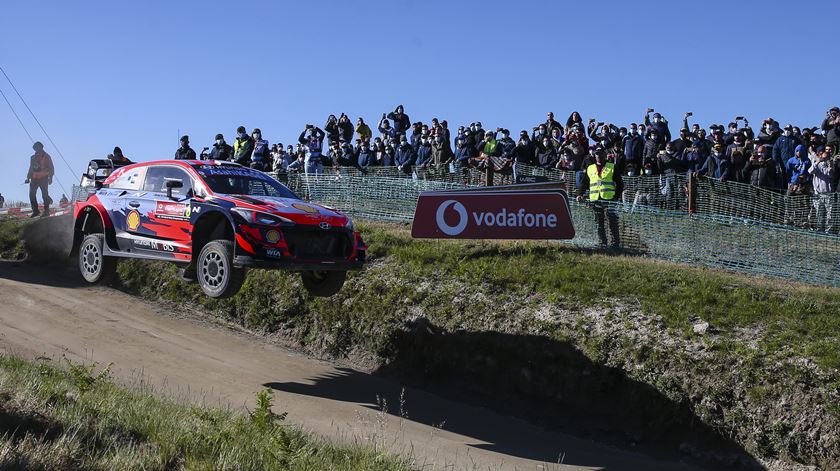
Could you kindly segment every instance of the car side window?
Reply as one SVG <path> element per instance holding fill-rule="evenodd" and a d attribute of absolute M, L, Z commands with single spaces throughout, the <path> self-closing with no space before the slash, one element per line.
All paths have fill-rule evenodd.
<path fill-rule="evenodd" d="M 183 184 L 183 188 L 173 188 L 172 192 L 173 196 L 183 196 L 191 193 L 192 187 L 192 181 L 189 175 L 181 169 L 173 166 L 153 166 L 148 169 L 143 187 L 143 191 L 160 193 L 166 193 L 166 180 L 180 180 Z"/>
<path fill-rule="evenodd" d="M 146 167 L 138 167 L 125 172 L 117 178 L 114 182 L 110 184 L 110 188 L 129 190 L 139 190 L 146 174 Z"/>

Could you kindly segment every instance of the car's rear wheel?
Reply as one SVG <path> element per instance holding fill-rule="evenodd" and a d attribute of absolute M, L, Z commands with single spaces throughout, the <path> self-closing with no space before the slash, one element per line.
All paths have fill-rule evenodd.
<path fill-rule="evenodd" d="M 343 286 L 347 275 L 346 271 L 307 271 L 301 273 L 302 282 L 310 295 L 318 297 L 329 297 L 339 292 Z"/>
<path fill-rule="evenodd" d="M 103 285 L 110 283 L 115 278 L 118 258 L 104 255 L 104 234 L 89 234 L 83 240 L 79 248 L 79 269 L 84 279 L 89 283 Z"/>
<path fill-rule="evenodd" d="M 226 240 L 215 240 L 206 244 L 202 249 L 196 263 L 196 270 L 197 280 L 203 292 L 208 296 L 214 298 L 227 298 L 233 296 L 240 290 L 246 275 L 246 269 L 233 267 L 233 242 Z"/>

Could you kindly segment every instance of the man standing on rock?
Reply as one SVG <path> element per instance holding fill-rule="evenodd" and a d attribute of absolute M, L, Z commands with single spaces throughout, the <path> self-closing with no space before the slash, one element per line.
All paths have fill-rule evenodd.
<path fill-rule="evenodd" d="M 611 247 L 615 249 L 620 246 L 620 237 L 618 225 L 618 216 L 613 205 L 623 190 L 623 182 L 619 173 L 615 171 L 614 163 L 607 163 L 606 153 L 602 148 L 595 152 L 595 163 L 588 166 L 583 174 L 581 183 L 578 188 L 577 202 L 583 202 L 585 192 L 589 189 L 589 201 L 593 207 L 600 245 L 604 247 L 608 246 L 605 225 L 605 216 L 609 223 L 612 242 Z"/>
<path fill-rule="evenodd" d="M 48 187 L 52 182 L 54 172 L 54 168 L 52 160 L 49 154 L 44 151 L 44 145 L 40 142 L 34 142 L 33 147 L 35 154 L 31 156 L 29 168 L 25 182 L 30 185 L 29 196 L 32 209 L 32 218 L 41 216 L 36 197 L 38 189 L 40 189 L 44 205 L 44 209 L 43 216 L 49 216 L 49 207 L 52 201 L 49 195 Z"/>

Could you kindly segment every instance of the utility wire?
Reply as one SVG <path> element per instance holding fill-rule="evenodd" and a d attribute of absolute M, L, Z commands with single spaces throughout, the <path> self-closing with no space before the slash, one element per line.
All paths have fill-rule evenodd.
<path fill-rule="evenodd" d="M 26 102 L 5 71 L 1 65 L 0 70 L 3 74 L 19 98 L 31 115 L 49 141 L 56 150 L 63 161 L 72 174 L 74 173 L 72 166 L 68 163 L 63 154 L 48 133 Z"/>
<path fill-rule="evenodd" d="M 9 108 L 32 143 L 34 144 L 35 140 L 29 132 L 5 94 L 1 88 L 0 90 L 0 95 L 2 95 Z M 66 189 L 57 175 L 52 176 L 58 183 L 62 190 L 64 195 L 68 194 Z"/>

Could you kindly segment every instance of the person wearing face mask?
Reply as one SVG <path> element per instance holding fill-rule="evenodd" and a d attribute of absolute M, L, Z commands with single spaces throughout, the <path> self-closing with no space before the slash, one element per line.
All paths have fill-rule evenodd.
<path fill-rule="evenodd" d="M 652 129 L 649 134 L 648 138 L 645 142 L 642 157 L 641 168 L 644 168 L 645 164 L 651 164 L 656 161 L 659 150 L 659 136 L 658 131 Z"/>
<path fill-rule="evenodd" d="M 767 146 L 761 146 L 747 161 L 742 172 L 746 181 L 753 186 L 767 189 L 776 187 L 776 168 L 769 154 Z"/>
<path fill-rule="evenodd" d="M 802 143 L 794 136 L 792 124 L 786 125 L 782 134 L 772 146 L 772 154 L 773 160 L 779 163 L 784 163 L 794 156 L 796 147 Z"/>
<path fill-rule="evenodd" d="M 387 118 L 393 121 L 393 127 L 397 135 L 405 135 L 410 127 L 411 126 L 411 122 L 407 114 L 405 114 L 403 105 L 398 105 L 395 110 L 387 115 Z"/>
<path fill-rule="evenodd" d="M 539 143 L 535 150 L 535 165 L 542 168 L 552 168 L 556 167 L 559 157 L 555 148 L 552 146 L 548 137 L 544 137 Z"/>
<path fill-rule="evenodd" d="M 397 166 L 398 170 L 406 174 L 411 174 L 412 165 L 416 160 L 416 154 L 412 145 L 408 141 L 407 137 L 404 134 L 400 136 L 399 146 L 395 150 L 395 165 Z"/>
<path fill-rule="evenodd" d="M 293 162 L 293 157 L 287 152 L 282 143 L 278 143 L 273 146 L 273 150 L 271 154 L 272 160 L 272 169 L 276 172 L 286 172 L 288 167 Z"/>
<path fill-rule="evenodd" d="M 598 236 L 601 247 L 607 247 L 608 243 L 605 227 L 605 218 L 608 222 L 610 227 L 611 243 L 612 248 L 620 248 L 620 236 L 618 224 L 618 215 L 614 207 L 614 202 L 618 200 L 623 192 L 623 181 L 620 174 L 616 172 L 614 164 L 607 162 L 605 151 L 600 150 L 595 152 L 594 163 L 588 166 L 581 176 L 577 191 L 577 202 L 585 202 L 584 195 L 588 192 L 588 200 L 592 207 L 594 213 Z"/>
<path fill-rule="evenodd" d="M 209 154 L 209 159 L 212 160 L 229 161 L 233 155 L 233 151 L 232 147 L 225 142 L 224 137 L 221 133 L 215 136 L 215 141 Z"/>
<path fill-rule="evenodd" d="M 767 118 L 764 122 L 757 138 L 758 145 L 766 145 L 773 146 L 777 140 L 781 135 L 778 122 L 777 122 L 771 118 Z"/>
<path fill-rule="evenodd" d="M 680 130 L 680 134 L 679 138 L 675 140 L 670 143 L 674 152 L 682 154 L 685 149 L 690 146 L 694 137 L 686 126 Z"/>
<path fill-rule="evenodd" d="M 180 138 L 180 147 L 176 150 L 175 157 L 176 160 L 196 160 L 196 154 L 194 150 L 190 147 L 189 142 L 189 136 L 185 135 Z"/>
<path fill-rule="evenodd" d="M 541 124 L 533 128 L 531 139 L 535 142 L 541 143 L 544 137 L 548 137 L 546 128 L 545 124 Z"/>
<path fill-rule="evenodd" d="M 449 141 L 444 138 L 444 133 L 438 132 L 434 137 L 431 144 L 432 146 L 432 161 L 435 166 L 440 166 L 447 165 L 454 160 L 454 155 L 450 145 Z"/>
<path fill-rule="evenodd" d="M 253 152 L 254 144 L 253 139 L 248 135 L 244 126 L 239 126 L 237 129 L 237 136 L 235 139 L 233 147 L 233 158 L 236 163 L 245 166 L 250 166 L 251 158 L 251 153 Z"/>
<path fill-rule="evenodd" d="M 840 108 L 836 107 L 832 107 L 826 114 L 826 116 L 822 122 L 820 128 L 825 134 L 827 142 L 831 144 L 836 148 L 840 143 Z"/>
<path fill-rule="evenodd" d="M 811 176 L 814 195 L 813 198 L 813 204 L 816 214 L 816 224 L 815 229 L 821 232 L 830 233 L 834 231 L 834 222 L 832 219 L 833 208 L 835 197 L 838 167 L 832 162 L 830 150 L 824 150 L 817 155 L 812 155 L 809 153 L 808 157 L 811 164 L 808 171 Z"/>
<path fill-rule="evenodd" d="M 286 172 L 299 172 L 305 168 L 305 152 L 299 143 L 295 149 L 290 144 L 287 148 L 287 152 L 291 161 L 286 167 Z"/>
<path fill-rule="evenodd" d="M 731 167 L 729 158 L 724 154 L 721 146 L 715 145 L 711 153 L 699 170 L 694 173 L 695 176 L 702 175 L 720 181 L 727 181 L 731 180 Z"/>
<path fill-rule="evenodd" d="M 433 157 L 432 138 L 427 135 L 420 138 L 420 144 L 417 149 L 416 153 L 415 166 L 420 169 L 424 169 L 433 164 Z"/>
<path fill-rule="evenodd" d="M 356 159 L 359 166 L 364 169 L 367 169 L 372 166 L 376 165 L 376 147 L 368 142 L 369 141 L 362 140 L 356 152 Z"/>
<path fill-rule="evenodd" d="M 669 142 L 672 138 L 667 121 L 660 113 L 656 112 L 653 113 L 653 120 L 650 119 L 650 113 L 653 109 L 648 109 L 644 121 L 649 133 L 656 131 L 657 135 L 657 142 L 660 148 L 656 151 L 664 149 L 665 143 Z"/>
<path fill-rule="evenodd" d="M 697 172 L 705 162 L 709 154 L 705 152 L 702 141 L 699 139 L 695 139 L 690 147 L 684 150 L 682 159 L 682 163 L 686 171 L 690 173 Z M 720 148 L 722 149 L 721 144 L 715 144 Z"/>
<path fill-rule="evenodd" d="M 645 145 L 645 140 L 639 135 L 636 123 L 631 123 L 626 137 L 623 138 L 623 145 L 626 162 L 628 166 L 632 165 L 632 168 L 637 169 L 641 168 L 641 163 Z"/>
<path fill-rule="evenodd" d="M 498 141 L 498 145 L 501 150 L 499 158 L 493 160 L 496 164 L 495 171 L 505 176 L 511 175 L 513 166 L 515 161 L 515 156 L 516 142 L 510 137 L 510 133 L 508 129 L 499 128 L 498 131 L 502 137 Z"/>
<path fill-rule="evenodd" d="M 573 111 L 570 115 L 566 122 L 566 130 L 571 132 L 571 128 L 576 125 L 580 125 L 582 129 L 584 125 L 581 115 L 577 111 Z"/>
<path fill-rule="evenodd" d="M 387 142 L 393 139 L 397 138 L 397 133 L 395 129 L 390 125 L 390 121 L 387 119 L 385 114 L 383 112 L 382 118 L 378 124 L 378 128 L 380 135 L 384 142 Z"/>
<path fill-rule="evenodd" d="M 254 128 L 251 135 L 254 143 L 254 148 L 252 152 L 250 167 L 257 170 L 264 171 L 270 171 L 271 158 L 269 142 L 262 138 L 261 131 L 259 128 Z"/>
<path fill-rule="evenodd" d="M 527 131 L 522 130 L 519 136 L 519 140 L 516 145 L 514 152 L 515 161 L 517 165 L 534 165 L 535 150 L 532 142 L 528 135 Z"/>
<path fill-rule="evenodd" d="M 728 125 L 727 132 L 723 134 L 724 145 L 727 146 L 731 145 L 735 139 L 735 135 L 739 133 L 738 126 L 736 122 L 730 122 Z"/>

